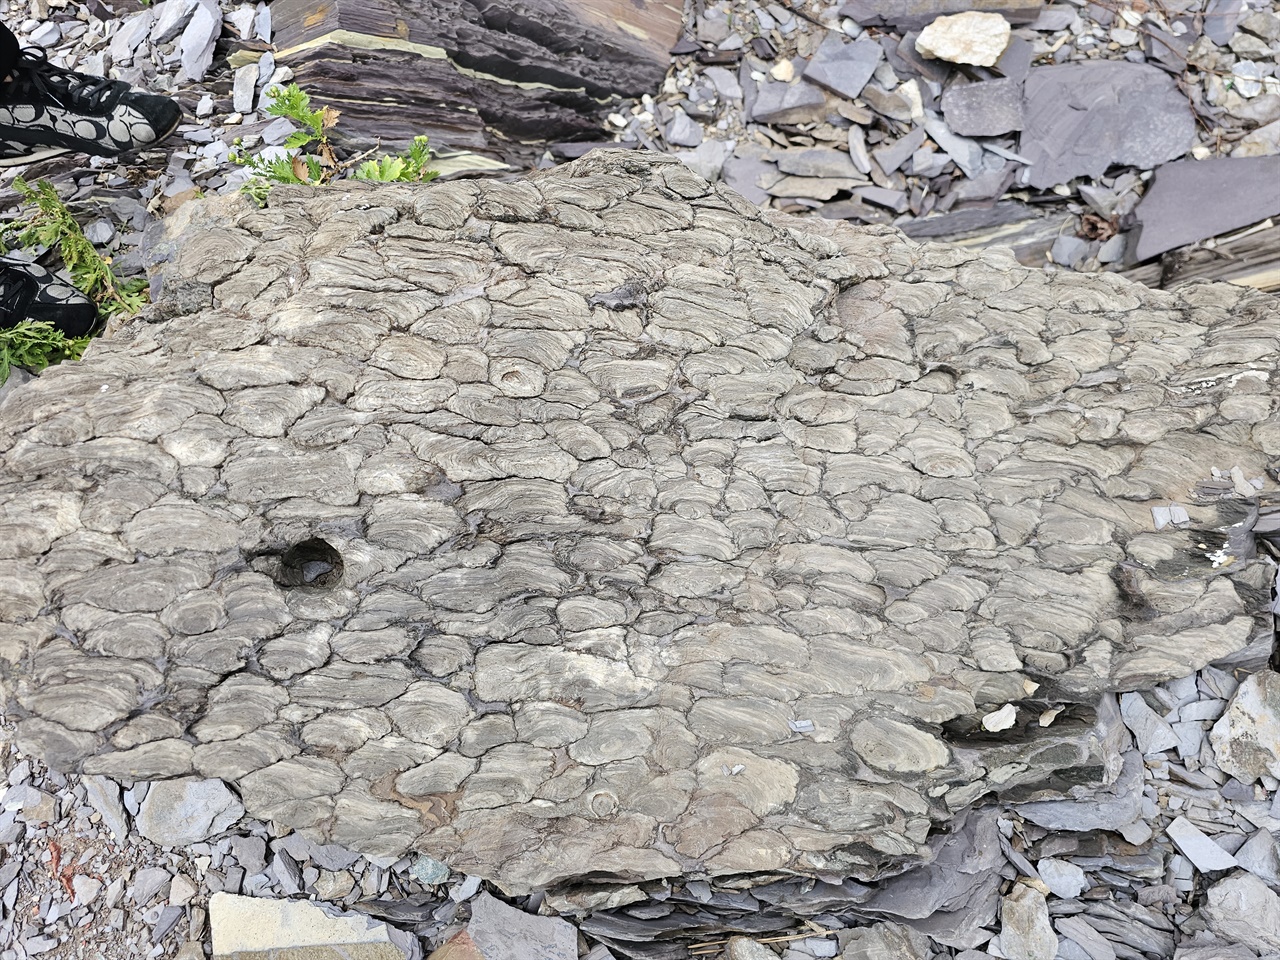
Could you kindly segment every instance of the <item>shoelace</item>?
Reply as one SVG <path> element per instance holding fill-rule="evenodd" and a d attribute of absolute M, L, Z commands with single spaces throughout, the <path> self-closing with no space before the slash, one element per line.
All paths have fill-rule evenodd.
<path fill-rule="evenodd" d="M 33 278 L 18 270 L 0 264 L 0 328 L 7 328 L 13 326 L 26 318 L 29 306 L 36 293 L 37 284 Z"/>
<path fill-rule="evenodd" d="M 45 50 L 38 48 L 27 48 L 22 50 L 17 64 L 11 74 L 11 84 L 0 84 L 0 96 L 11 96 L 34 91 L 51 99 L 66 109 L 99 110 L 103 100 L 123 83 L 111 79 L 84 75 L 49 63 Z"/>

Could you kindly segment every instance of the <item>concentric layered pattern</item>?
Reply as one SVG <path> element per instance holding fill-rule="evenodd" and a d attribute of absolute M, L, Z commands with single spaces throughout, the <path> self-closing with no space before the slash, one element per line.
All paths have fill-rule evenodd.
<path fill-rule="evenodd" d="M 518 181 L 276 192 L 264 211 L 234 198 L 185 205 L 171 222 L 154 323 L 137 323 L 13 394 L 0 410 L 0 656 L 23 747 L 61 766 L 133 780 L 197 774 L 234 783 L 249 812 L 376 855 L 416 848 L 517 889 L 583 876 L 614 879 L 781 870 L 872 878 L 914 862 L 931 830 L 991 791 L 1020 800 L 1119 774 L 1106 723 L 1094 724 L 1098 697 L 1176 676 L 1270 638 L 1272 565 L 1250 552 L 1249 495 L 1280 452 L 1275 301 L 1230 285 L 1155 292 L 1110 276 L 1049 275 L 1020 267 L 1006 253 L 914 245 L 894 231 L 764 214 L 671 161 L 610 153 Z M 1195 488 L 1215 467 L 1243 478 L 1223 500 L 1197 502 Z M 1152 507 L 1185 506 L 1191 522 L 1154 530 Z M 985 733 L 977 720 L 1012 702 L 1013 727 Z"/>

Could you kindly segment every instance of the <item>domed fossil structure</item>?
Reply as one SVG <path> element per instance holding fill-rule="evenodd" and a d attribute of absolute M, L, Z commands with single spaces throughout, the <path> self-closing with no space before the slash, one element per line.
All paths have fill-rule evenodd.
<path fill-rule="evenodd" d="M 517 890 L 586 876 L 608 880 L 781 871 L 874 879 L 919 861 L 931 830 L 990 793 L 1023 801 L 1120 774 L 1098 698 L 1187 673 L 1208 662 L 1270 649 L 1272 564 L 1251 550 L 1253 486 L 1280 452 L 1275 301 L 1223 284 L 1154 292 L 1111 276 L 1048 275 L 1020 267 L 1005 253 L 916 245 L 893 231 L 763 213 L 670 160 L 609 152 L 518 181 L 276 191 L 265 210 L 231 197 L 183 206 L 161 248 L 153 322 L 132 324 L 11 395 L 0 410 L 0 665 L 22 747 L 59 767 L 129 779 L 219 777 L 238 787 L 248 812 L 378 856 L 418 849 Z M 1196 484 L 1214 469 L 1231 476 L 1218 499 Z M 1013 704 L 1012 727 L 984 730 L 981 718 Z"/>

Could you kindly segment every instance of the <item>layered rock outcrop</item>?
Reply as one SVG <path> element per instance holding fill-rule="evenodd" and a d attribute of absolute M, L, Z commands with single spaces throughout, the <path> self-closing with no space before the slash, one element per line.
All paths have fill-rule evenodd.
<path fill-rule="evenodd" d="M 1100 697 L 1185 674 L 1208 662 L 1270 650 L 1273 564 L 1252 550 L 1253 499 L 1280 450 L 1275 300 L 1224 284 L 1155 292 L 1110 276 L 1044 275 L 1002 253 L 917 245 L 894 231 L 766 214 L 667 159 L 609 153 L 519 181 L 275 191 L 266 210 L 232 197 L 183 206 L 156 251 L 154 323 L 136 322 L 16 392 L 0 408 L 0 664 L 22 746 L 61 767 L 130 780 L 200 775 L 234 784 L 248 812 L 378 856 L 418 849 L 515 890 L 565 881 L 781 871 L 875 879 L 926 857 L 929 832 L 990 793 L 1021 801 L 1120 776 L 1113 711 L 1094 712 Z"/>

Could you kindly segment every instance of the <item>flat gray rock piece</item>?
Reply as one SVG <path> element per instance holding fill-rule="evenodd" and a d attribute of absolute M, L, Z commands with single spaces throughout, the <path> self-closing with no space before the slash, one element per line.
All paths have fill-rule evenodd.
<path fill-rule="evenodd" d="M 179 46 L 184 80 L 200 81 L 212 64 L 214 47 L 222 29 L 222 12 L 213 0 L 199 0 L 181 34 Z"/>
<path fill-rule="evenodd" d="M 811 148 L 795 148 L 771 153 L 769 158 L 776 162 L 780 171 L 792 175 L 808 177 L 847 178 L 862 179 L 862 175 L 847 152 L 825 147 L 813 147 Z"/>
<path fill-rule="evenodd" d="M 1234 856 L 1213 841 L 1183 816 L 1179 816 L 1169 823 L 1165 831 L 1181 853 L 1201 872 L 1221 871 L 1235 868 L 1238 864 Z"/>
<path fill-rule="evenodd" d="M 925 128 L 929 136 L 955 163 L 968 178 L 980 176 L 984 169 L 984 152 L 981 145 L 952 131 L 940 117 L 932 116 L 925 120 Z"/>
<path fill-rule="evenodd" d="M 867 38 L 862 38 L 849 42 L 842 34 L 833 31 L 828 34 L 807 66 L 803 75 L 804 80 L 825 88 L 840 96 L 850 100 L 857 98 L 884 57 L 884 52 L 879 43 Z"/>
<path fill-rule="evenodd" d="M 151 31 L 151 40 L 153 44 L 166 43 L 178 36 L 185 28 L 197 4 L 197 0 L 165 0 L 155 5 L 156 18 Z"/>
<path fill-rule="evenodd" d="M 752 119 L 759 123 L 782 124 L 795 124 L 820 120 L 826 117 L 826 98 L 820 89 L 799 79 L 790 83 L 766 82 L 759 85 L 752 112 Z"/>
<path fill-rule="evenodd" d="M 938 17 L 971 11 L 998 13 L 1015 25 L 1030 23 L 1037 19 L 1044 7 L 1044 0 L 852 0 L 840 8 L 841 16 L 850 17 L 863 26 L 889 26 L 904 30 L 918 30 Z"/>
<path fill-rule="evenodd" d="M 664 138 L 672 145 L 682 147 L 697 147 L 703 140 L 703 130 L 683 109 L 675 108 L 673 117 L 664 130 Z"/>
<path fill-rule="evenodd" d="M 485 960 L 529 960 L 532 956 L 542 960 L 578 960 L 577 931 L 574 926 L 559 918 L 538 916 L 511 907 L 486 893 L 482 893 L 471 902 L 472 918 L 467 928 L 469 935 Z"/>
<path fill-rule="evenodd" d="M 1052 858 L 1042 858 L 1036 862 L 1035 866 L 1040 877 L 1054 895 L 1063 899 L 1072 899 L 1078 896 L 1090 886 L 1082 869 L 1075 864 L 1068 861 Z"/>
<path fill-rule="evenodd" d="M 942 109 L 948 125 L 955 133 L 966 136 L 994 136 L 1023 129 L 1024 107 L 1021 82 L 1010 79 L 999 79 L 966 84 L 954 84 L 945 91 L 942 98 Z"/>
<path fill-rule="evenodd" d="M 1260 829 L 1249 838 L 1234 854 L 1239 866 L 1258 877 L 1273 887 L 1280 885 L 1280 856 L 1274 836 L 1267 829 Z"/>
<path fill-rule="evenodd" d="M 421 948 L 413 936 L 363 914 L 338 912 L 327 906 L 304 901 L 233 895 L 217 891 L 209 899 L 209 928 L 214 958 L 273 956 L 297 956 L 340 957 L 351 960 L 387 960 L 392 957 L 402 957 L 406 960 L 421 960 Z"/>
<path fill-rule="evenodd" d="M 1207 0 L 1203 15 L 1203 33 L 1218 46 L 1226 46 L 1235 34 L 1238 26 L 1248 13 L 1244 0 Z"/>
<path fill-rule="evenodd" d="M 165 846 L 183 846 L 202 841 L 228 828 L 243 815 L 244 809 L 239 800 L 221 780 L 182 778 L 153 784 L 141 804 L 135 823 L 138 832 L 155 843 Z"/>
<path fill-rule="evenodd" d="M 1139 750 L 1146 756 L 1175 748 L 1179 741 L 1169 722 L 1155 712 L 1138 693 L 1126 693 L 1121 696 L 1120 703 L 1121 714 L 1125 724 L 1134 735 Z"/>
<path fill-rule="evenodd" d="M 1161 166 L 1135 211 L 1139 226 L 1133 259 L 1144 261 L 1173 249 L 1236 230 L 1280 213 L 1280 157 L 1265 156 L 1179 161 Z"/>
<path fill-rule="evenodd" d="M 841 960 L 931 960 L 935 955 L 931 949 L 928 938 L 908 926 L 892 922 L 882 922 L 859 927 L 849 931 L 840 955 Z M 776 960 L 776 954 L 770 952 L 768 957 L 761 955 L 760 960 Z"/>
<path fill-rule="evenodd" d="M 1017 152 L 1029 161 L 1029 184 L 1041 190 L 1080 176 L 1100 177 L 1110 165 L 1123 164 L 1148 169 L 1183 156 L 1194 142 L 1195 122 L 1189 103 L 1168 74 L 1152 66 L 1119 61 L 1097 61 L 1031 68 L 1025 84 L 1026 117 Z"/>
<path fill-rule="evenodd" d="M 1009 960 L 1036 960 L 1055 957 L 1058 947 L 1058 939 L 1050 922 L 1046 898 L 1040 891 L 1018 882 L 1001 901 L 1001 925 L 997 940 L 1001 955 Z"/>
<path fill-rule="evenodd" d="M 839 874 L 885 886 L 939 855 L 928 839 L 966 830 L 982 797 L 1070 797 L 1062 818 L 1120 830 L 1142 814 L 1141 757 L 1119 758 L 1128 738 L 1110 693 L 1166 682 L 1273 635 L 1268 596 L 1277 571 L 1265 556 L 1214 569 L 1188 530 L 1152 530 L 1150 507 L 1185 499 L 1188 449 L 1207 465 L 1268 463 L 1275 440 L 1267 423 L 1225 432 L 1243 378 L 1275 375 L 1280 308 L 1270 296 L 1223 283 L 1156 291 L 1115 278 L 1021 268 L 1008 252 L 912 243 L 895 230 L 763 212 L 671 158 L 605 150 L 521 180 L 279 189 L 265 209 L 234 195 L 188 203 L 146 245 L 157 296 L 152 322 L 132 324 L 7 396 L 0 410 L 1 691 L 19 749 L 68 770 L 156 785 L 131 791 L 150 823 L 184 802 L 193 780 L 224 780 L 253 817 L 393 863 L 411 852 L 521 890 L 578 885 L 585 872 L 622 884 L 690 874 Z M 999 902 L 1000 867 L 962 872 L 991 853 L 977 844 L 885 900 L 909 911 L 946 892 L 920 931 L 967 949 L 980 944 Z M 980 718 L 1031 694 L 1094 711 L 986 736 Z M 1227 491 L 1228 502 L 1187 506 L 1199 531 L 1253 500 Z M 1042 411 L 1070 403 L 1096 414 L 1066 434 Z M 300 864 L 304 850 L 284 836 L 276 843 Z"/>

